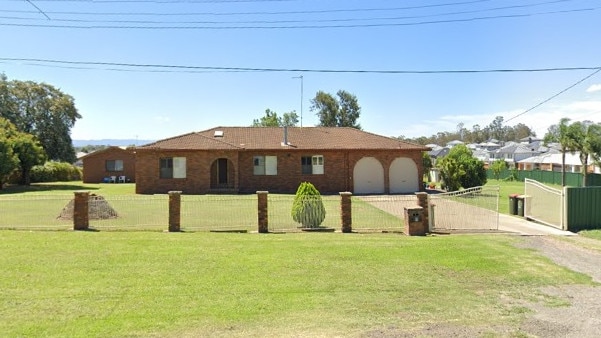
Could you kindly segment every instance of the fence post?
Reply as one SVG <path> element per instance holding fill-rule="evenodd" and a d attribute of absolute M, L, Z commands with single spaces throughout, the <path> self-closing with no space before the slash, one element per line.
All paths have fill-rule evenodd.
<path fill-rule="evenodd" d="M 181 210 L 181 195 L 182 191 L 168 191 L 169 199 L 169 223 L 168 232 L 180 232 Z"/>
<path fill-rule="evenodd" d="M 340 192 L 341 200 L 341 219 L 342 227 L 341 231 L 344 233 L 352 233 L 352 203 L 351 199 L 352 193 L 350 192 Z"/>
<path fill-rule="evenodd" d="M 418 206 L 422 207 L 423 211 L 422 218 L 422 223 L 423 229 L 428 229 L 428 233 L 430 231 L 429 226 L 429 203 L 428 194 L 425 192 L 416 192 L 416 194 L 418 201 Z"/>
<path fill-rule="evenodd" d="M 74 198 L 73 221 L 73 230 L 89 230 L 89 215 L 88 211 L 89 201 L 89 192 L 79 191 L 81 192 L 74 192 Z"/>
<path fill-rule="evenodd" d="M 256 192 L 258 199 L 258 233 L 268 233 L 268 191 L 258 191 Z"/>

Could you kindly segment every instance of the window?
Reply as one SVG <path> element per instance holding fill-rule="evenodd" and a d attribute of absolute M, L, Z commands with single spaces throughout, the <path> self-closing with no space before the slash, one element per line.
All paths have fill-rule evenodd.
<path fill-rule="evenodd" d="M 115 171 L 123 171 L 123 160 L 106 160 L 105 165 L 106 171 L 114 172 Z"/>
<path fill-rule="evenodd" d="M 277 156 L 253 156 L 253 175 L 277 175 Z"/>
<path fill-rule="evenodd" d="M 324 162 L 323 155 L 316 155 L 312 156 L 305 156 L 301 157 L 301 168 L 302 174 L 324 174 Z"/>
<path fill-rule="evenodd" d="M 186 178 L 186 157 L 174 157 L 172 158 L 160 158 L 160 178 Z"/>

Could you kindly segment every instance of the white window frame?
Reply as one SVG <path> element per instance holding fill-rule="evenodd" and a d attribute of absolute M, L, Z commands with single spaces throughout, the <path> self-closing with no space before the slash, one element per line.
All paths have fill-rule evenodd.
<path fill-rule="evenodd" d="M 170 179 L 185 179 L 186 177 L 186 158 L 184 157 L 164 157 L 166 158 L 162 158 L 158 161 L 167 160 L 167 161 L 171 160 L 172 164 L 171 168 L 171 173 L 170 177 L 162 177 L 158 176 L 161 178 Z M 160 170 L 162 169 L 160 166 Z"/>
<path fill-rule="evenodd" d="M 106 160 L 105 165 L 105 169 L 110 172 L 116 172 L 123 171 L 123 160 Z M 113 162 L 113 169 L 111 170 L 108 165 L 109 162 Z"/>
<path fill-rule="evenodd" d="M 324 159 L 323 155 L 313 155 L 312 158 L 312 174 L 317 175 L 323 175 L 324 173 Z"/>
<path fill-rule="evenodd" d="M 268 175 L 272 176 L 277 175 L 277 156 L 253 156 L 253 175 Z"/>

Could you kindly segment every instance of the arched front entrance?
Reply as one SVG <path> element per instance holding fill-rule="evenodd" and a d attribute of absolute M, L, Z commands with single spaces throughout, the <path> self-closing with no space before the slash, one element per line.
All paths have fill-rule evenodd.
<path fill-rule="evenodd" d="M 354 190 L 354 194 L 383 194 L 385 191 L 384 170 L 382 165 L 375 157 L 364 157 L 356 163 L 353 170 Z"/>
<path fill-rule="evenodd" d="M 403 157 L 397 158 L 391 163 L 389 173 L 390 193 L 411 193 L 419 191 L 419 186 L 418 167 L 412 159 Z"/>
<path fill-rule="evenodd" d="M 233 163 L 229 159 L 223 158 L 219 158 L 212 163 L 210 173 L 211 177 L 210 179 L 211 185 L 211 189 L 233 189 L 235 186 L 234 177 L 235 179 L 234 167 Z"/>

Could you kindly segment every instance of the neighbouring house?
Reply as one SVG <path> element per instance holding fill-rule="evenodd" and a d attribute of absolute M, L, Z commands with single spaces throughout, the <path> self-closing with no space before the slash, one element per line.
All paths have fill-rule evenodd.
<path fill-rule="evenodd" d="M 114 183 L 125 182 L 135 182 L 136 162 L 135 148 L 127 148 L 113 146 L 93 152 L 86 155 L 81 158 L 83 165 L 83 183 L 98 183 L 110 181 Z"/>
<path fill-rule="evenodd" d="M 539 149 L 539 145 L 533 146 L 526 144 L 522 144 L 513 142 L 509 142 L 503 147 L 497 150 L 490 153 L 490 161 L 503 160 L 513 165 L 521 160 L 534 156 L 541 154 L 541 152 Z"/>
<path fill-rule="evenodd" d="M 160 140 L 136 148 L 136 193 L 145 194 L 166 193 L 170 191 L 181 191 L 185 194 L 226 193 L 252 193 L 259 191 L 294 193 L 301 182 L 306 181 L 313 183 L 321 193 L 334 193 L 349 191 L 358 194 L 411 193 L 423 189 L 422 180 L 423 171 L 422 152 L 430 149 L 423 146 L 351 128 L 337 127 L 219 127 Z"/>
<path fill-rule="evenodd" d="M 527 158 L 519 161 L 518 166 L 518 170 L 531 170 L 554 171 L 561 171 L 562 163 L 562 154 L 556 150 L 552 150 L 547 153 Z M 579 152 L 572 153 L 565 153 L 565 172 L 569 172 L 578 173 L 582 171 L 582 163 L 579 156 Z M 589 157 L 587 172 L 592 173 L 600 173 L 601 169 L 593 163 L 592 159 Z"/>

